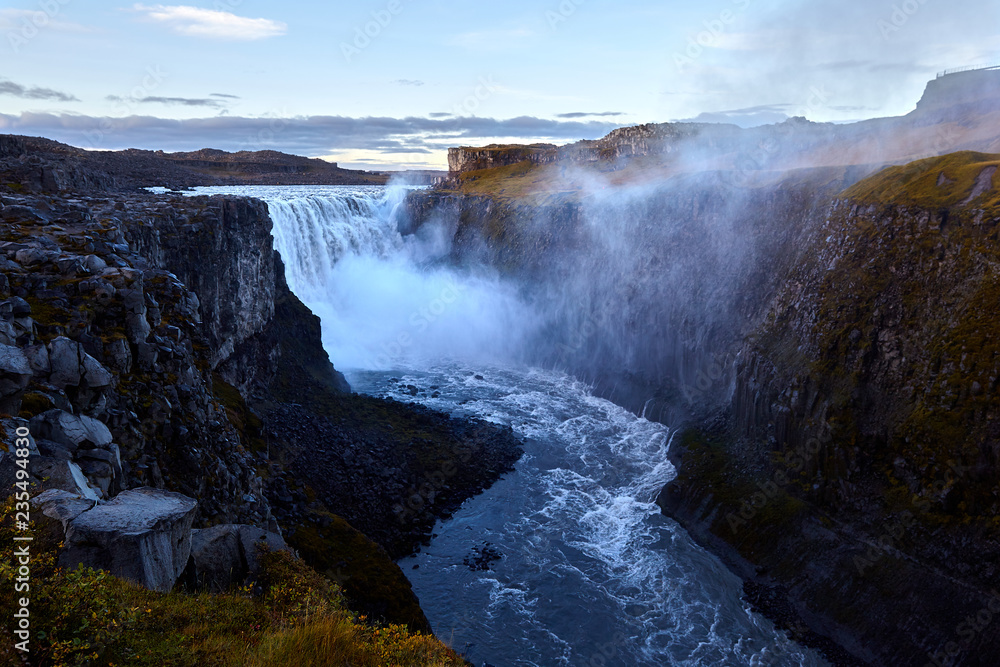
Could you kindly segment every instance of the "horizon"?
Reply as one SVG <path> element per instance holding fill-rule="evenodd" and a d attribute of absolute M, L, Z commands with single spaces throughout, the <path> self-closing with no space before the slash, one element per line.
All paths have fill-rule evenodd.
<path fill-rule="evenodd" d="M 36 1 L 0 10 L 0 29 L 8 67 L 0 70 L 0 132 L 44 137 L 90 150 L 272 150 L 335 162 L 344 168 L 380 171 L 447 168 L 447 147 L 496 143 L 565 143 L 601 137 L 618 127 L 667 122 L 724 122 L 746 127 L 778 123 L 798 115 L 811 121 L 840 123 L 904 115 L 913 109 L 927 82 L 943 69 L 988 65 L 1000 60 L 995 28 L 1000 8 L 979 0 L 966 0 L 946 7 L 915 0 L 872 5 L 856 1 L 816 7 L 799 0 L 718 0 L 695 7 L 670 7 L 639 0 L 614 5 L 597 0 L 562 0 L 537 6 L 522 0 L 498 6 L 467 7 L 450 0 L 416 10 L 405 0 L 381 0 L 347 7 L 274 5 L 231 0 L 175 5 L 99 1 L 84 7 L 69 0 Z"/>

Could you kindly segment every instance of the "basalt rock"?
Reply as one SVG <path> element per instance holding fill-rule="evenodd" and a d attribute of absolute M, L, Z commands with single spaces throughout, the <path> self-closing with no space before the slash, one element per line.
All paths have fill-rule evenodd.
<path fill-rule="evenodd" d="M 117 576 L 135 581 L 152 590 L 167 591 L 172 589 L 187 563 L 191 547 L 191 526 L 195 516 L 196 501 L 179 494 L 148 488 L 140 488 L 123 492 L 109 502 L 67 518 L 80 509 L 81 505 L 77 499 L 64 496 L 47 503 L 43 512 L 60 517 L 65 523 L 65 547 L 59 557 L 60 565 L 72 569 L 80 565 L 108 570 Z"/>

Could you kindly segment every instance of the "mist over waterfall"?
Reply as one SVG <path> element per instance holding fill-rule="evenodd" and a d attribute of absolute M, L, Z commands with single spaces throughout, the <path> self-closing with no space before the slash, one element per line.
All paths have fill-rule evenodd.
<path fill-rule="evenodd" d="M 511 361 L 518 358 L 534 319 L 530 309 L 519 298 L 516 287 L 488 270 L 458 269 L 447 262 L 453 231 L 442 224 L 425 226 L 417 233 L 405 237 L 398 231 L 397 214 L 408 188 L 376 188 L 318 189 L 316 193 L 267 196 L 274 227 L 275 246 L 285 261 L 288 285 L 322 321 L 324 344 L 332 359 L 341 368 L 380 369 L 412 366 L 426 360 Z"/>

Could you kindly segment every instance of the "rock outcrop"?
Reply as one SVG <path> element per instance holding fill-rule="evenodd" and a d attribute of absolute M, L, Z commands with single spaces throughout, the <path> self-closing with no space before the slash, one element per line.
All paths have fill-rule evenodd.
<path fill-rule="evenodd" d="M 77 191 L 90 193 L 112 189 L 125 190 L 162 186 L 175 189 L 211 185 L 333 185 L 384 184 L 389 178 L 384 174 L 340 168 L 334 163 L 271 151 L 242 151 L 234 153 L 209 149 L 187 153 L 169 153 L 131 149 L 120 151 L 86 151 L 43 138 L 8 135 L 0 135 L 0 172 L 6 174 L 5 182 L 34 191 L 56 192 Z"/>
<path fill-rule="evenodd" d="M 134 581 L 152 590 L 165 591 L 171 590 L 187 564 L 191 548 L 191 527 L 195 517 L 196 501 L 178 494 L 151 488 L 140 488 L 122 492 L 109 502 L 85 507 L 89 503 L 78 496 L 51 490 L 36 498 L 35 503 L 45 515 L 62 522 L 65 532 L 65 545 L 59 556 L 60 565 L 71 569 L 80 566 L 104 569 L 119 577 Z"/>

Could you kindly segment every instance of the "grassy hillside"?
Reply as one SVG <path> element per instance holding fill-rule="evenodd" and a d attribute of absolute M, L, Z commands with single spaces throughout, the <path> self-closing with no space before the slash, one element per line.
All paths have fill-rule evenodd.
<path fill-rule="evenodd" d="M 155 593 L 101 571 L 79 569 L 70 571 L 57 567 L 57 547 L 43 526 L 35 526 L 36 541 L 32 543 L 30 607 L 32 634 L 28 656 L 16 653 L 8 622 L 0 632 L 0 665 L 75 666 L 98 665 L 140 667 L 267 667 L 275 665 L 380 667 L 422 665 L 440 667 L 465 665 L 461 657 L 430 635 L 415 634 L 398 625 L 378 626 L 347 610 L 338 587 L 284 551 L 263 555 L 264 573 L 257 585 L 217 595 L 178 592 Z M 14 610 L 14 579 L 16 575 L 12 505 L 8 503 L 0 512 L 0 608 Z"/>

